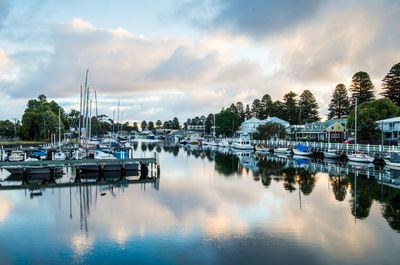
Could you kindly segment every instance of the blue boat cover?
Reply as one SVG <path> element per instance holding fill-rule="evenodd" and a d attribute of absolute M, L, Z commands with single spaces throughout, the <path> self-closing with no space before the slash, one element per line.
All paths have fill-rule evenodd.
<path fill-rule="evenodd" d="M 304 164 L 308 165 L 308 161 L 304 159 L 296 159 L 297 164 L 300 166 L 303 164 Z"/>
<path fill-rule="evenodd" d="M 304 146 L 299 143 L 296 148 L 297 150 L 306 152 L 307 150 L 308 152 L 308 147 L 306 146 Z"/>

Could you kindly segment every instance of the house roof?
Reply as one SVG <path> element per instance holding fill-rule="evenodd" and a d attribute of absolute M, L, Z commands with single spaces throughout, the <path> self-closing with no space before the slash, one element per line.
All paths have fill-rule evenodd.
<path fill-rule="evenodd" d="M 334 124 L 338 122 L 340 123 L 344 123 L 347 122 L 347 119 L 334 119 L 323 122 L 317 122 L 309 123 L 305 125 L 305 128 L 300 130 L 301 133 L 320 133 L 324 132 L 327 128 Z"/>
<path fill-rule="evenodd" d="M 400 115 L 399 117 L 395 117 L 382 120 L 375 121 L 377 122 L 375 123 L 385 122 L 383 123 L 390 122 L 400 122 Z"/>

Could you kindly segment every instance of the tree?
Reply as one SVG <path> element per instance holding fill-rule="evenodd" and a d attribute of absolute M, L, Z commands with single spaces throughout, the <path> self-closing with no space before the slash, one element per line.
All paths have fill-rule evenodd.
<path fill-rule="evenodd" d="M 382 87 L 383 91 L 381 94 L 385 97 L 389 99 L 393 102 L 398 106 L 400 106 L 400 63 L 398 63 L 392 67 L 389 72 L 384 78 L 382 81 Z"/>
<path fill-rule="evenodd" d="M 357 106 L 357 131 L 359 139 L 366 140 L 377 138 L 379 138 L 378 130 L 376 127 L 375 121 L 395 117 L 399 115 L 399 110 L 397 106 L 387 98 L 383 98 L 377 100 L 363 103 Z M 354 114 L 356 113 L 352 110 L 347 120 L 347 125 L 348 131 L 354 130 L 354 123 L 355 119 Z"/>
<path fill-rule="evenodd" d="M 147 123 L 144 119 L 141 124 L 141 127 L 142 131 L 146 130 L 147 126 Z"/>
<path fill-rule="evenodd" d="M 311 91 L 307 90 L 304 90 L 302 94 L 300 96 L 299 103 L 300 115 L 301 121 L 305 121 L 309 122 L 316 121 L 320 120 L 318 109 L 319 107 L 314 95 L 313 95 Z"/>
<path fill-rule="evenodd" d="M 238 113 L 238 110 L 235 104 L 232 103 L 228 109 L 230 109 L 232 112 L 237 113 Z"/>
<path fill-rule="evenodd" d="M 245 118 L 245 119 L 249 119 L 251 117 L 251 113 L 249 104 L 246 104 L 245 113 L 244 112 Z"/>
<path fill-rule="evenodd" d="M 161 120 L 157 120 L 156 125 L 158 127 L 160 127 L 162 124 Z"/>
<path fill-rule="evenodd" d="M 172 128 L 174 129 L 178 129 L 180 128 L 180 124 L 178 118 L 176 117 L 174 117 L 172 121 Z"/>
<path fill-rule="evenodd" d="M 0 135 L 4 137 L 4 136 L 7 137 L 11 138 L 12 137 L 15 135 L 15 124 L 9 120 L 4 120 L 6 121 L 0 121 Z"/>
<path fill-rule="evenodd" d="M 286 132 L 285 127 L 278 123 L 267 122 L 266 124 L 262 124 L 257 127 L 257 131 L 258 132 L 254 133 L 253 138 L 257 140 L 267 140 L 273 137 L 283 138 L 286 136 Z"/>
<path fill-rule="evenodd" d="M 350 101 L 347 92 L 347 90 L 344 84 L 338 84 L 334 90 L 329 107 L 329 113 L 328 118 L 330 119 L 335 118 L 339 119 L 345 117 L 349 114 L 350 108 Z"/>
<path fill-rule="evenodd" d="M 150 130 L 150 131 L 154 130 L 154 123 L 151 121 L 149 121 L 148 126 L 148 130 Z"/>
<path fill-rule="evenodd" d="M 260 115 L 261 117 L 262 109 L 262 105 L 260 100 L 259 99 L 255 99 L 252 103 L 251 109 L 252 115 L 253 116 L 257 118 L 261 118 Z"/>
<path fill-rule="evenodd" d="M 133 129 L 134 131 L 138 131 L 138 126 L 137 122 L 134 122 L 133 125 Z"/>
<path fill-rule="evenodd" d="M 239 116 L 239 122 L 242 123 L 245 119 L 245 113 L 244 106 L 242 102 L 237 102 L 236 105 L 237 113 Z"/>
<path fill-rule="evenodd" d="M 207 117 L 205 123 L 205 131 L 207 134 L 211 134 L 212 130 L 213 129 L 211 129 L 214 124 L 214 114 L 210 113 Z"/>
<path fill-rule="evenodd" d="M 298 107 L 297 100 L 296 98 L 297 94 L 291 91 L 284 95 L 283 101 L 284 105 L 285 119 L 283 119 L 287 121 L 291 124 L 297 124 L 298 122 Z"/>
<path fill-rule="evenodd" d="M 216 131 L 217 135 L 233 136 L 234 133 L 237 129 L 239 125 L 239 116 L 235 113 L 229 110 L 226 110 L 215 115 Z"/>
<path fill-rule="evenodd" d="M 354 106 L 356 97 L 358 100 L 358 104 L 361 104 L 365 102 L 374 100 L 375 99 L 374 90 L 374 86 L 368 74 L 368 73 L 360 71 L 353 75 L 352 82 L 350 87 L 350 91 L 352 92 L 351 98 L 351 102 Z"/>
<path fill-rule="evenodd" d="M 261 102 L 261 108 L 262 108 L 261 112 L 261 116 L 264 120 L 265 119 L 269 116 L 271 116 L 272 109 L 273 105 L 273 102 L 270 95 L 268 94 L 266 94 L 262 97 Z"/>

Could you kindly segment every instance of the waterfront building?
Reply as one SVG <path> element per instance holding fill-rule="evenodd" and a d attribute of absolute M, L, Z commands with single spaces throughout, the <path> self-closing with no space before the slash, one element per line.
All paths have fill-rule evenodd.
<path fill-rule="evenodd" d="M 246 134 L 250 135 L 253 133 L 257 132 L 257 129 L 259 125 L 263 125 L 269 122 L 281 124 L 285 129 L 289 127 L 290 123 L 276 117 L 268 117 L 267 119 L 261 120 L 254 117 L 252 117 L 252 118 L 241 123 L 241 125 L 240 130 L 235 133 L 238 135 L 246 135 Z"/>
<path fill-rule="evenodd" d="M 329 137 L 331 141 L 341 141 L 346 139 L 347 137 L 346 127 L 347 119 L 331 119 L 333 120 L 328 120 L 324 122 L 314 122 L 305 124 L 305 127 L 298 132 L 298 137 L 302 138 L 306 140 L 327 141 Z"/>
<path fill-rule="evenodd" d="M 205 130 L 205 125 L 188 125 L 187 128 L 187 130 L 194 131 L 199 131 L 204 132 Z"/>
<path fill-rule="evenodd" d="M 400 134 L 400 117 L 396 117 L 392 118 L 381 120 L 376 121 L 377 125 L 378 128 L 382 131 L 383 131 L 385 141 L 398 141 Z"/>

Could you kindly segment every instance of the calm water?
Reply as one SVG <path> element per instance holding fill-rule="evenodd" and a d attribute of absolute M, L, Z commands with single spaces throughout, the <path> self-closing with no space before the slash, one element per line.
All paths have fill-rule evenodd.
<path fill-rule="evenodd" d="M 21 190 L 0 190 L 0 255 L 2 264 L 130 264 L 136 263 L 151 264 L 264 264 L 268 263 L 315 264 L 400 264 L 400 190 L 391 188 L 369 176 L 364 175 L 365 168 L 356 166 L 351 168 L 358 176 L 330 166 L 329 173 L 320 172 L 322 166 L 306 160 L 288 160 L 272 156 L 262 157 L 247 153 L 234 154 L 226 150 L 216 151 L 179 148 L 166 143 L 139 143 L 135 147 L 137 156 L 150 156 L 156 151 L 160 157 L 161 171 L 160 180 L 155 183 L 120 185 L 104 187 L 89 186 L 41 189 L 42 196 L 32 196 L 37 191 Z M 68 173 L 56 182 L 70 182 L 74 171 L 67 169 Z M 2 185 L 10 185 L 6 180 Z"/>

